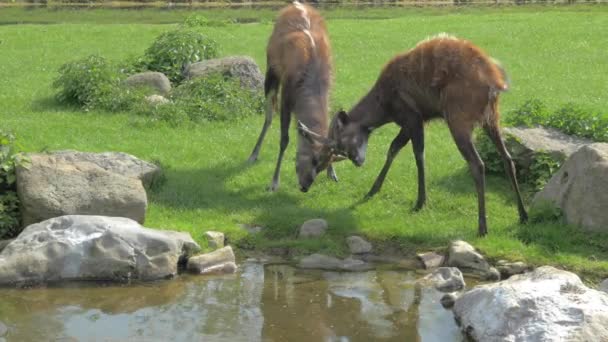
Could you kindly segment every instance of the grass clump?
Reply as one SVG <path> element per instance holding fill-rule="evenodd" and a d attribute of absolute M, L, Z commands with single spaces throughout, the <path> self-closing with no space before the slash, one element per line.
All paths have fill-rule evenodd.
<path fill-rule="evenodd" d="M 215 58 L 219 56 L 219 45 L 215 40 L 195 30 L 187 28 L 180 28 L 175 30 L 166 32 L 157 37 L 150 47 L 146 50 L 142 61 L 148 70 L 162 72 L 173 82 L 180 82 L 184 79 L 183 72 L 183 68 L 188 64 L 207 59 Z"/>
<path fill-rule="evenodd" d="M 167 104 L 146 106 L 138 112 L 155 120 L 165 121 L 175 125 L 187 122 L 201 123 L 215 121 L 233 121 L 256 114 L 262 113 L 264 100 L 259 92 L 252 92 L 242 88 L 238 79 L 227 78 L 218 73 L 201 78 L 186 81 L 175 89 L 171 97 L 171 102 Z"/>
<path fill-rule="evenodd" d="M 16 142 L 15 137 L 12 133 L 0 130 L 0 238 L 11 238 L 17 235 L 20 231 L 20 223 L 19 200 L 16 191 L 16 180 L 15 169 L 17 166 L 25 164 L 27 160 L 22 157 L 19 153 L 21 149 Z"/>

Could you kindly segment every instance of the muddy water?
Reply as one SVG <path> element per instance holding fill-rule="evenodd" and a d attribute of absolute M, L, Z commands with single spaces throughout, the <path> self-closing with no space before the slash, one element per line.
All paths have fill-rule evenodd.
<path fill-rule="evenodd" d="M 413 272 L 397 271 L 373 271 L 358 273 L 344 273 L 300 270 L 284 265 L 265 266 L 254 263 L 244 263 L 237 274 L 228 276 L 201 277 L 183 276 L 173 280 L 144 285 L 94 287 L 81 285 L 57 288 L 19 290 L 0 289 L 0 324 L 4 323 L 8 329 L 2 338 L 10 341 L 269 341 L 462 341 L 461 337 L 450 311 L 444 310 L 438 302 L 442 294 L 430 288 L 418 288 L 414 286 L 415 276 Z"/>

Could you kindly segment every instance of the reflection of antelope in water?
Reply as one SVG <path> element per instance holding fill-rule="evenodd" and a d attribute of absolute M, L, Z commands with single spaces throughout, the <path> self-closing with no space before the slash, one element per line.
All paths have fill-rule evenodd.
<path fill-rule="evenodd" d="M 269 190 L 274 191 L 278 189 L 282 159 L 289 142 L 288 132 L 291 120 L 291 113 L 295 112 L 296 118 L 317 134 L 327 137 L 328 131 L 328 94 L 331 83 L 331 53 L 329 39 L 323 19 L 317 11 L 296 1 L 281 11 L 277 19 L 267 47 L 267 69 L 265 81 L 266 111 L 266 118 L 261 132 L 254 149 L 249 158 L 250 163 L 256 161 L 264 138 L 271 123 L 279 86 L 281 91 L 280 102 L 280 113 L 281 128 L 280 149 L 272 183 Z M 306 192 L 312 184 L 317 174 L 326 169 L 330 178 L 338 181 L 331 164 L 332 159 L 325 158 L 322 160 L 320 156 L 329 154 L 324 145 L 307 139 L 298 139 L 296 169 L 301 191 Z"/>
<path fill-rule="evenodd" d="M 447 123 L 453 138 L 462 155 L 468 163 L 476 185 L 478 204 L 478 233 L 482 236 L 487 234 L 485 199 L 484 165 L 473 144 L 472 133 L 475 125 L 481 125 L 490 137 L 501 156 L 515 193 L 521 222 L 527 221 L 527 217 L 515 175 L 514 164 L 505 146 L 500 133 L 498 104 L 500 93 L 508 89 L 505 72 L 500 66 L 480 49 L 468 41 L 445 35 L 421 42 L 409 52 L 395 56 L 384 68 L 372 89 L 347 113 L 341 112 L 333 118 L 331 140 L 306 130 L 305 124 L 299 124 L 300 132 L 327 145 L 330 152 L 332 147 L 348 156 L 356 166 L 361 166 L 365 159 L 368 138 L 373 129 L 391 122 L 398 124 L 402 128 L 390 146 L 385 164 L 366 197 L 371 197 L 380 190 L 392 162 L 399 151 L 411 140 L 418 171 L 418 196 L 415 209 L 421 209 L 426 200 L 424 162 L 424 123 L 434 118 L 443 118 Z"/>

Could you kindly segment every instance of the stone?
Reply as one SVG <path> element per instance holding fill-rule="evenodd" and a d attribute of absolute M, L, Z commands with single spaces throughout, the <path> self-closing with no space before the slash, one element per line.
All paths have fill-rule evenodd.
<path fill-rule="evenodd" d="M 369 242 L 358 236 L 351 236 L 346 239 L 350 252 L 353 254 L 361 254 L 370 253 L 372 250 L 372 246 Z"/>
<path fill-rule="evenodd" d="M 245 56 L 232 56 L 222 58 L 210 59 L 190 64 L 185 68 L 184 74 L 187 80 L 199 77 L 205 77 L 211 74 L 220 73 L 225 76 L 233 78 L 238 78 L 242 87 L 251 90 L 262 91 L 264 83 L 264 76 L 256 63 L 251 57 Z"/>
<path fill-rule="evenodd" d="M 312 254 L 301 259 L 297 267 L 308 269 L 336 270 L 347 271 L 364 271 L 373 269 L 373 266 L 361 260 L 350 258 L 342 260 L 337 258 L 320 254 Z"/>
<path fill-rule="evenodd" d="M 457 298 L 457 295 L 453 293 L 447 293 L 441 297 L 440 302 L 442 306 L 446 309 L 449 309 L 453 307 Z"/>
<path fill-rule="evenodd" d="M 579 226 L 588 231 L 608 233 L 608 176 L 608 143 L 597 143 L 584 146 L 571 155 L 540 192 L 536 194 L 532 202 L 532 207 L 538 208 L 547 204 L 554 208 L 559 208 L 569 224 Z"/>
<path fill-rule="evenodd" d="M 187 266 L 187 270 L 192 273 L 200 274 L 223 273 L 234 273 L 237 268 L 235 262 L 235 256 L 231 246 L 227 246 L 208 253 L 195 256 L 188 259 Z"/>
<path fill-rule="evenodd" d="M 565 160 L 582 146 L 593 143 L 590 140 L 567 135 L 558 130 L 552 128 L 536 127 L 531 128 L 523 127 L 507 127 L 503 129 L 503 134 L 507 148 L 516 164 L 525 169 L 529 169 L 536 156 L 537 153 L 547 153 L 556 160 L 561 162 Z"/>
<path fill-rule="evenodd" d="M 99 153 L 87 152 L 83 152 L 72 150 L 62 150 L 38 155 L 51 156 L 59 160 L 71 163 L 86 162 L 90 162 L 98 166 L 107 171 L 129 177 L 139 179 L 143 183 L 144 187 L 149 188 L 163 176 L 162 169 L 158 166 L 152 163 L 140 159 L 130 154 L 122 152 L 103 152 Z"/>
<path fill-rule="evenodd" d="M 448 260 L 447 265 L 451 267 L 457 267 L 465 272 L 470 271 L 481 275 L 482 279 L 494 280 L 499 273 L 496 269 L 493 269 L 483 256 L 476 251 L 469 243 L 461 240 L 451 242 L 448 251 Z"/>
<path fill-rule="evenodd" d="M 461 272 L 458 268 L 454 267 L 439 267 L 431 273 L 420 279 L 419 283 L 428 284 L 434 286 L 438 291 L 445 292 L 451 292 L 461 290 L 465 287 L 465 282 L 463 276 Z"/>
<path fill-rule="evenodd" d="M 599 288 L 599 290 L 604 292 L 608 293 L 608 278 L 606 279 L 600 283 Z"/>
<path fill-rule="evenodd" d="M 169 94 L 171 90 L 171 83 L 167 76 L 162 73 L 158 72 L 144 72 L 135 74 L 130 76 L 125 80 L 125 84 L 131 87 L 144 87 L 148 88 L 158 94 L 163 96 Z"/>
<path fill-rule="evenodd" d="M 223 233 L 222 232 L 210 231 L 206 231 L 204 234 L 209 246 L 210 247 L 214 249 L 223 248 L 224 246 L 225 238 Z"/>
<path fill-rule="evenodd" d="M 0 253 L 0 285 L 21 285 L 53 283 L 68 281 L 146 281 L 170 278 L 177 274 L 179 263 L 201 249 L 187 233 L 151 229 L 143 227 L 135 221 L 127 218 L 79 215 L 65 215 L 27 226 L 20 235 Z"/>
<path fill-rule="evenodd" d="M 20 207 L 24 226 L 55 217 L 66 215 L 97 215 L 130 218 L 140 223 L 144 222 L 147 205 L 147 194 L 140 179 L 106 170 L 95 163 L 85 160 L 73 160 L 60 154 L 34 154 L 28 155 L 30 162 L 27 166 L 18 166 L 16 170 L 17 184 L 17 192 L 20 202 Z"/>
<path fill-rule="evenodd" d="M 245 230 L 250 234 L 257 234 L 263 231 L 264 229 L 264 227 L 253 224 L 241 224 L 240 227 Z"/>
<path fill-rule="evenodd" d="M 444 264 L 445 258 L 443 255 L 438 254 L 434 252 L 429 252 L 425 253 L 417 254 L 417 258 L 422 262 L 424 268 L 427 269 L 433 269 L 439 267 Z"/>
<path fill-rule="evenodd" d="M 0 337 L 3 337 L 8 331 L 8 329 L 6 325 L 1 321 L 0 322 Z"/>
<path fill-rule="evenodd" d="M 151 105 L 156 105 L 156 106 L 160 105 L 169 104 L 171 101 L 161 95 L 153 94 L 154 95 L 149 95 L 144 98 L 147 103 Z"/>
<path fill-rule="evenodd" d="M 1 253 L 3 249 L 10 243 L 15 239 L 9 239 L 7 240 L 0 240 L 0 251 Z"/>
<path fill-rule="evenodd" d="M 608 341 L 608 294 L 586 287 L 575 274 L 548 266 L 542 266 L 531 272 L 513 276 L 501 282 L 477 286 L 459 297 L 453 308 L 453 313 L 462 330 L 474 341 Z"/>
<path fill-rule="evenodd" d="M 500 274 L 502 279 L 506 279 L 513 275 L 520 274 L 524 273 L 530 269 L 528 265 L 522 262 L 509 262 L 504 260 L 500 260 L 496 263 L 496 267 Z"/>
<path fill-rule="evenodd" d="M 315 238 L 320 236 L 324 234 L 328 227 L 328 222 L 323 219 L 312 219 L 305 222 L 302 225 L 299 232 L 299 238 Z"/>

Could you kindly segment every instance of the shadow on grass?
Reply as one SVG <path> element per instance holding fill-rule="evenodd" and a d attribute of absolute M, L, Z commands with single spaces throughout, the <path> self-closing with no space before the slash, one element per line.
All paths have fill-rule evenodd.
<path fill-rule="evenodd" d="M 253 184 L 246 186 L 233 186 L 229 184 L 239 175 L 251 167 L 247 162 L 233 164 L 226 163 L 200 169 L 170 169 L 166 171 L 167 179 L 165 184 L 151 194 L 152 201 L 180 210 L 195 210 L 200 209 L 211 210 L 213 215 L 226 217 L 226 221 L 234 221 L 239 220 L 239 216 L 251 217 L 252 212 L 255 217 L 249 222 L 233 222 L 237 224 L 247 224 L 265 226 L 264 237 L 274 239 L 284 239 L 295 238 L 297 234 L 297 229 L 304 221 L 314 218 L 324 218 L 335 228 L 329 233 L 339 235 L 344 234 L 349 230 L 356 229 L 357 225 L 351 211 L 347 208 L 331 209 L 313 208 L 302 205 L 300 196 L 289 193 L 284 184 L 276 193 L 271 193 L 266 190 L 266 184 L 261 185 L 257 181 Z M 313 192 L 301 196 L 315 196 Z"/>
<path fill-rule="evenodd" d="M 83 110 L 80 106 L 76 105 L 65 104 L 58 101 L 53 97 L 45 97 L 41 98 L 37 98 L 31 102 L 30 109 L 35 112 L 82 112 Z"/>

